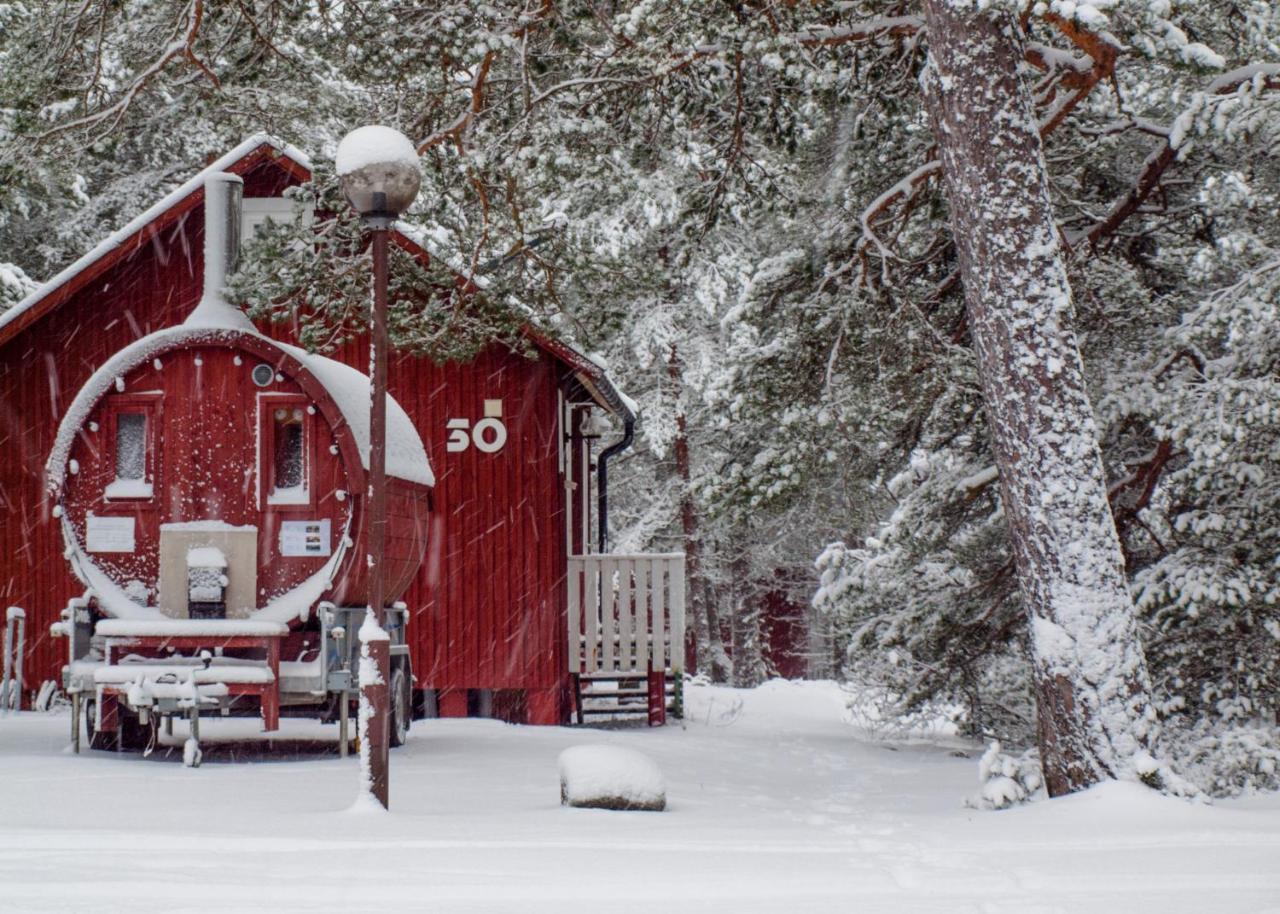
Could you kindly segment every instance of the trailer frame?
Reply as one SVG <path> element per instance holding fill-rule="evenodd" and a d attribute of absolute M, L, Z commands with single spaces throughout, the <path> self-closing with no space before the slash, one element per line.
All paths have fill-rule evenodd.
<path fill-rule="evenodd" d="M 184 761 L 193 768 L 201 763 L 199 723 L 201 713 L 212 712 L 224 716 L 262 715 L 264 733 L 277 731 L 282 710 L 289 716 L 307 716 L 338 725 L 339 756 L 346 757 L 351 744 L 350 710 L 359 697 L 359 643 L 354 634 L 369 608 L 321 602 L 303 625 L 320 634 L 319 648 L 311 661 L 281 661 L 280 649 L 288 630 L 283 624 L 274 633 L 231 622 L 223 626 L 195 622 L 186 633 L 181 619 L 155 620 L 156 625 L 99 625 L 106 620 L 88 593 L 69 602 L 50 634 L 68 638 L 68 662 L 63 668 L 63 686 L 72 703 L 71 741 L 74 752 L 80 752 L 82 719 L 90 748 L 149 752 L 157 742 L 160 725 L 171 735 L 175 716 L 189 720 L 192 744 L 184 751 Z M 403 683 L 404 696 L 393 696 L 392 746 L 403 744 L 411 721 L 412 670 L 407 639 L 408 608 L 402 601 L 387 608 L 385 627 L 391 639 L 392 679 Z"/>

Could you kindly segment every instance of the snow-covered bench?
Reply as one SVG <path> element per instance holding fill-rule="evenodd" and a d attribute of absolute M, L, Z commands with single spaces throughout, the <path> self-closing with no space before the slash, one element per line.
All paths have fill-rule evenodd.
<path fill-rule="evenodd" d="M 289 633 L 287 625 L 271 621 L 209 619 L 205 620 L 167 619 L 105 619 L 98 622 L 94 632 L 99 636 L 116 638 L 139 637 L 147 638 L 162 637 L 197 637 L 205 639 L 225 637 L 279 638 Z"/>
<path fill-rule="evenodd" d="M 216 704 L 221 697 L 249 694 L 262 695 L 275 684 L 276 678 L 271 669 L 263 663 L 199 663 L 152 662 L 143 660 L 123 662 L 111 665 L 94 665 L 91 674 L 94 687 L 105 695 L 124 696 L 128 704 L 135 709 L 153 707 L 158 701 L 171 700 L 181 709 L 198 708 L 202 705 Z"/>
<path fill-rule="evenodd" d="M 265 730 L 273 731 L 279 728 L 280 686 L 280 645 L 289 628 L 282 623 L 251 620 L 109 619 L 98 622 L 94 633 L 103 639 L 104 663 L 96 666 L 92 674 L 95 687 L 106 697 L 116 700 L 122 697 L 133 707 L 135 696 L 147 706 L 147 698 L 189 697 L 197 713 L 201 703 L 226 695 L 259 695 Z M 119 660 L 120 652 L 126 649 L 158 654 L 168 650 L 251 649 L 264 651 L 264 661 L 238 661 L 232 658 L 166 657 L 158 661 L 142 659 Z M 180 687 L 188 690 L 185 696 L 177 694 Z M 102 713 L 109 710 L 104 699 Z"/>

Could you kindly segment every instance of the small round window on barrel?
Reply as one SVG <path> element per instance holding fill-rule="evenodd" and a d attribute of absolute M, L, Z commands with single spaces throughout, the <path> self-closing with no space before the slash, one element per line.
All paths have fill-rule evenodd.
<path fill-rule="evenodd" d="M 275 374 L 274 370 L 270 365 L 264 364 L 258 364 L 252 371 L 252 378 L 255 384 L 260 387 L 267 387 L 272 383 Z"/>

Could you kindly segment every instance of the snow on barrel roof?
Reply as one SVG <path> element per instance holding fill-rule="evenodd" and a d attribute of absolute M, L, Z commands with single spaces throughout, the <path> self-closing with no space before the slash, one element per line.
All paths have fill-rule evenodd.
<path fill-rule="evenodd" d="M 76 436 L 99 401 L 122 381 L 125 375 L 164 352 L 188 344 L 234 345 L 245 338 L 253 339 L 282 352 L 299 363 L 328 393 L 350 429 L 359 449 L 364 469 L 369 468 L 369 405 L 371 401 L 371 382 L 365 374 L 331 359 L 276 342 L 252 330 L 236 326 L 182 325 L 155 332 L 138 340 L 116 353 L 94 373 L 77 394 L 64 415 L 46 466 L 47 485 L 52 492 L 58 492 L 64 483 L 70 452 Z M 387 401 L 386 471 L 389 476 L 426 485 L 434 485 L 434 476 L 421 438 L 403 408 L 388 394 Z"/>
<path fill-rule="evenodd" d="M 294 357 L 324 386 L 343 415 L 360 450 L 363 465 L 368 470 L 371 438 L 370 424 L 371 382 L 369 377 L 354 368 L 320 355 L 308 353 L 298 347 L 276 343 L 278 347 Z M 430 486 L 436 482 L 421 438 L 407 413 L 395 399 L 388 394 L 386 406 L 386 473 L 397 478 Z"/>

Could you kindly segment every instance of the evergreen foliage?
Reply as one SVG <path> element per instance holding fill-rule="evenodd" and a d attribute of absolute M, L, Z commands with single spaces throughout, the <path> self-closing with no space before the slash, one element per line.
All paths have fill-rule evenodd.
<path fill-rule="evenodd" d="M 22 276 L 47 277 L 247 134 L 264 129 L 312 153 L 318 173 L 300 194 L 326 219 L 271 228 L 250 245 L 234 287 L 254 317 L 295 322 L 305 346 L 330 349 L 361 330 L 367 306 L 367 254 L 325 161 L 348 128 L 374 121 L 397 127 L 420 145 L 425 189 L 405 221 L 434 253 L 429 267 L 395 253 L 392 340 L 436 360 L 465 358 L 492 336 L 518 347 L 526 320 L 596 351 L 645 413 L 634 455 L 618 464 L 611 496 L 617 549 L 699 549 L 699 574 L 690 584 L 701 667 L 749 684 L 770 673 L 761 616 L 767 598 L 814 604 L 811 670 L 879 681 L 903 710 L 955 701 L 969 730 L 1019 747 L 1035 732 L 1027 675 L 1025 616 L 1014 575 L 936 161 L 918 84 L 928 42 L 915 4 L 888 0 L 794 4 L 648 0 L 514 4 L 157 0 L 50 3 L 0 2 L 0 307 L 22 298 Z M 1274 216 L 1280 191 L 1280 15 L 1272 3 L 1049 2 L 1030 5 L 1027 75 L 1037 101 L 1056 216 L 1068 245 L 1079 335 L 1152 677 L 1175 753 L 1215 793 L 1275 785 L 1280 556 L 1279 229 Z M 697 531 L 687 536 L 680 509 L 692 502 Z M 457 276 L 483 289 L 463 297 Z"/>
<path fill-rule="evenodd" d="M 345 199 L 331 170 L 321 165 L 314 167 L 312 180 L 287 192 L 298 204 L 293 222 L 280 224 L 270 221 L 244 245 L 243 264 L 228 283 L 228 295 L 242 303 L 251 318 L 292 325 L 302 346 L 312 351 L 330 351 L 367 333 L 370 318 L 372 263 L 365 230 Z M 468 360 L 495 341 L 522 351 L 525 347 L 522 329 L 531 316 L 521 307 L 494 302 L 492 295 L 464 289 L 456 271 L 437 256 L 424 265 L 418 257 L 393 246 L 390 252 L 388 332 L 393 347 L 439 362 Z"/>

